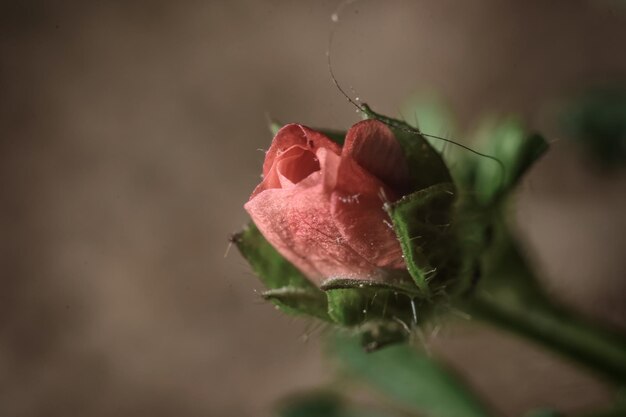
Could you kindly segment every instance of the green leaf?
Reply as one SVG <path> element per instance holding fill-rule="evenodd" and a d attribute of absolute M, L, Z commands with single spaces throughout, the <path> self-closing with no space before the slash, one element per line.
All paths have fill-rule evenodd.
<path fill-rule="evenodd" d="M 474 157 L 470 160 L 463 161 L 470 168 L 467 177 L 472 179 L 471 189 L 476 190 L 477 201 L 484 205 L 495 201 L 509 192 L 515 187 L 521 178 L 536 160 L 548 149 L 548 145 L 544 138 L 537 134 L 530 134 L 517 122 L 512 119 L 494 124 L 487 121 L 479 131 L 479 135 L 487 140 L 482 152 L 495 158 L 496 160 L 483 157 Z"/>
<path fill-rule="evenodd" d="M 321 391 L 319 392 L 311 392 L 294 396 L 286 400 L 279 408 L 278 416 L 281 417 L 390 417 L 390 414 L 383 414 L 379 412 L 355 407 L 349 404 L 342 398 L 334 393 Z"/>
<path fill-rule="evenodd" d="M 617 86 L 594 88 L 574 98 L 561 112 L 559 119 L 560 127 L 567 137 L 579 143 L 588 154 L 596 160 L 601 166 L 611 168 L 626 164 L 626 88 Z"/>
<path fill-rule="evenodd" d="M 338 363 L 350 373 L 366 382 L 386 395 L 411 410 L 422 412 L 433 417 L 486 417 L 490 415 L 479 400 L 451 372 L 428 356 L 418 353 L 409 345 L 394 345 L 369 354 L 363 350 L 357 340 L 337 337 L 332 344 L 331 349 L 338 359 Z"/>
<path fill-rule="evenodd" d="M 429 283 L 438 281 L 440 285 L 444 284 L 445 278 L 452 276 L 458 262 L 455 247 L 455 237 L 451 230 L 453 204 L 455 200 L 455 190 L 453 185 L 449 183 L 435 185 L 406 196 L 391 204 L 387 204 L 386 208 L 400 242 L 407 268 L 424 298 L 428 298 L 432 292 Z"/>
<path fill-rule="evenodd" d="M 305 395 L 294 396 L 286 401 L 279 407 L 278 414 L 279 417 L 344 417 L 343 410 L 344 407 L 343 400 L 335 394 L 328 392 L 312 392 Z"/>
<path fill-rule="evenodd" d="M 515 151 L 511 153 L 509 158 L 503 158 L 511 162 L 508 174 L 506 186 L 511 187 L 515 186 L 532 165 L 546 152 L 549 146 L 544 137 L 535 133 L 526 135 Z"/>
<path fill-rule="evenodd" d="M 268 119 L 268 127 L 272 135 L 275 136 L 278 132 L 284 125 L 276 120 L 272 119 Z"/>
<path fill-rule="evenodd" d="M 406 123 L 416 128 L 425 134 L 446 138 L 451 138 L 455 136 L 457 131 L 453 116 L 442 100 L 436 96 L 432 96 L 425 99 L 414 97 L 407 101 L 402 107 L 401 113 L 404 117 Z M 425 137 L 434 148 L 445 157 L 447 153 L 446 150 L 451 145 L 445 141 L 427 136 Z"/>
<path fill-rule="evenodd" d="M 242 255 L 248 262 L 254 272 L 270 291 L 263 293 L 264 297 L 272 301 L 284 311 L 293 314 L 307 314 L 329 320 L 328 316 L 324 313 L 327 309 L 326 295 L 313 284 L 296 268 L 276 251 L 267 241 L 254 224 L 250 223 L 243 231 L 233 236 L 232 240 L 237 246 Z"/>
<path fill-rule="evenodd" d="M 412 190 L 420 190 L 439 183 L 448 183 L 452 181 L 449 171 L 441 156 L 421 134 L 418 130 L 401 121 L 384 116 L 375 112 L 367 105 L 363 104 L 364 113 L 367 118 L 379 120 L 387 125 L 392 131 L 403 149 L 405 156 L 407 160 L 412 181 Z"/>

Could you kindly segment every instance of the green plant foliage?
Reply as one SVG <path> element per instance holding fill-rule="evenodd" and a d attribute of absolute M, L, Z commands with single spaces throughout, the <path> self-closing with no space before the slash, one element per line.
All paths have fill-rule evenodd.
<path fill-rule="evenodd" d="M 296 268 L 279 254 L 265 239 L 254 224 L 250 223 L 243 231 L 233 236 L 232 240 L 237 246 L 243 257 L 248 261 L 254 272 L 268 289 L 263 295 L 274 303 L 285 312 L 293 314 L 309 314 L 329 321 L 327 313 L 327 303 L 325 294 L 315 286 Z"/>
<path fill-rule="evenodd" d="M 454 218 L 456 225 L 457 241 L 461 256 L 458 278 L 459 282 L 458 287 L 460 293 L 471 289 L 475 283 L 484 273 L 485 264 L 482 260 L 487 252 L 494 244 L 493 236 L 496 227 L 500 227 L 508 198 L 523 176 L 537 159 L 547 150 L 548 145 L 540 135 L 527 133 L 518 122 L 506 120 L 501 122 L 486 121 L 477 133 L 483 144 L 481 152 L 490 156 L 489 158 L 468 154 L 458 160 L 456 174 L 459 198 L 455 208 Z"/>
<path fill-rule="evenodd" d="M 274 137 L 278 132 L 278 131 L 285 125 L 273 119 L 269 119 L 268 122 L 268 126 L 269 130 Z"/>
<path fill-rule="evenodd" d="M 323 392 L 312 392 L 295 396 L 286 400 L 279 408 L 277 417 L 392 417 L 388 414 L 383 414 L 379 411 L 366 410 L 349 404 L 342 398 L 335 393 L 321 391 Z"/>
<path fill-rule="evenodd" d="M 275 289 L 271 289 L 263 292 L 262 295 L 264 299 L 271 301 L 275 304 L 280 307 L 282 311 L 295 315 L 302 314 L 310 315 L 329 322 L 328 307 L 326 300 L 319 291 L 314 291 L 308 288 L 289 287 L 288 286 Z"/>
<path fill-rule="evenodd" d="M 304 395 L 295 396 L 287 400 L 279 407 L 278 414 L 279 417 L 343 417 L 346 415 L 343 413 L 344 405 L 342 399 L 333 393 L 325 392 L 312 392 Z"/>
<path fill-rule="evenodd" d="M 410 323 L 411 299 L 404 294 L 394 290 L 385 288 L 378 287 L 362 286 L 364 287 L 344 288 L 327 288 L 325 291 L 328 298 L 328 312 L 330 316 L 336 323 L 347 326 L 355 326 L 370 320 L 393 320 L 394 318 L 408 322 Z"/>
<path fill-rule="evenodd" d="M 508 229 L 504 220 L 500 218 L 494 225 L 492 244 L 485 249 L 480 259 L 483 276 L 475 289 L 473 296 L 465 299 L 467 308 L 459 306 L 474 316 L 531 339 L 590 369 L 607 380 L 623 386 L 626 382 L 626 336 L 598 323 L 591 322 L 551 300 L 542 289 L 523 253 Z"/>
<path fill-rule="evenodd" d="M 559 119 L 560 125 L 566 136 L 581 144 L 591 157 L 604 167 L 613 167 L 626 164 L 626 89 L 618 87 L 611 88 L 599 88 L 588 91 L 575 98 L 563 109 Z"/>
<path fill-rule="evenodd" d="M 325 291 L 340 289 L 361 289 L 365 288 L 387 290 L 405 295 L 410 298 L 418 296 L 420 292 L 415 286 L 410 276 L 406 271 L 388 270 L 384 282 L 365 279 L 360 279 L 332 278 L 328 279 L 321 284 L 320 288 Z"/>
<path fill-rule="evenodd" d="M 369 321 L 384 320 L 402 320 L 409 324 L 411 320 L 411 299 L 418 293 L 409 278 L 397 277 L 396 284 L 378 283 L 362 280 L 344 280 L 338 279 L 327 281 L 321 290 L 315 286 L 296 268 L 276 251 L 265 239 L 252 222 L 245 230 L 233 236 L 233 241 L 268 290 L 262 293 L 263 297 L 272 302 L 286 313 L 297 315 L 309 315 L 344 326 L 353 327 Z M 366 343 L 372 346 L 378 344 L 382 345 L 387 343 L 389 335 L 381 331 L 372 333 Z M 375 340 L 377 333 L 384 337 L 379 342 Z"/>
<path fill-rule="evenodd" d="M 457 130 L 453 116 L 443 101 L 436 97 L 431 97 L 426 99 L 414 97 L 409 100 L 402 106 L 401 113 L 405 122 L 414 127 L 425 134 L 432 135 L 448 139 L 455 138 Z M 440 139 L 424 136 L 431 146 L 436 150 L 447 160 L 446 156 L 454 145 Z"/>
<path fill-rule="evenodd" d="M 331 342 L 331 352 L 337 357 L 339 365 L 351 374 L 361 379 L 380 391 L 391 399 L 396 401 L 408 410 L 420 412 L 433 417 L 486 417 L 491 415 L 477 398 L 447 369 L 427 355 L 419 353 L 407 344 L 390 346 L 372 353 L 366 353 L 361 347 L 359 341 L 352 338 L 338 337 Z"/>
<path fill-rule="evenodd" d="M 481 148 L 481 152 L 492 157 L 488 158 L 474 155 L 468 155 L 465 160 L 459 162 L 464 172 L 460 179 L 466 189 L 472 191 L 476 203 L 483 207 L 495 203 L 510 192 L 516 185 L 532 164 L 548 149 L 548 144 L 541 135 L 527 133 L 521 124 L 513 120 L 507 120 L 500 122 L 486 122 L 477 133 L 485 145 Z"/>
<path fill-rule="evenodd" d="M 401 245 L 407 267 L 421 293 L 422 298 L 428 298 L 432 294 L 430 282 L 442 285 L 446 278 L 450 277 L 456 268 L 458 254 L 455 248 L 454 235 L 451 231 L 453 204 L 455 200 L 455 187 L 449 183 L 435 185 L 406 196 L 386 207 Z M 443 278 L 437 282 L 437 277 Z"/>

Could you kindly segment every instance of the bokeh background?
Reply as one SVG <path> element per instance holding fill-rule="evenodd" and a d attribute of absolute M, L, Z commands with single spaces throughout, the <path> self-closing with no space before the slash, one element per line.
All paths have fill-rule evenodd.
<path fill-rule="evenodd" d="M 325 384 L 334 376 L 320 353 L 317 332 L 307 322 L 283 316 L 258 298 L 261 287 L 235 249 L 227 253 L 227 236 L 248 221 L 242 206 L 258 180 L 264 152 L 271 138 L 266 128 L 266 114 L 315 126 L 346 128 L 359 117 L 332 84 L 326 64 L 329 32 L 334 28 L 333 69 L 346 90 L 391 116 L 411 95 L 435 93 L 446 99 L 466 128 L 487 113 L 518 114 L 549 137 L 554 146 L 523 183 L 515 216 L 521 233 L 551 293 L 587 315 L 625 329 L 626 174 L 622 168 L 608 173 L 589 164 L 581 151 L 558 132 L 550 110 L 569 95 L 599 84 L 623 85 L 626 80 L 626 9 L 623 2 L 582 0 L 554 1 L 359 1 L 342 8 L 337 25 L 330 20 L 339 2 L 250 1 L 51 2 L 3 1 L 0 6 L 0 212 L 2 284 L 0 288 L 0 416 L 270 416 L 273 404 L 285 394 Z M 432 350 L 452 363 L 502 416 L 515 416 L 531 407 L 552 406 L 564 411 L 584 411 L 606 403 L 612 392 L 595 378 L 520 340 L 471 323 L 450 324 L 432 343 Z"/>

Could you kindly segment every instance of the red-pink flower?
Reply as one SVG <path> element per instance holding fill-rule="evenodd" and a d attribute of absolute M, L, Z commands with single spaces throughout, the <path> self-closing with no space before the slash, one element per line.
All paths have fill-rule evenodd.
<path fill-rule="evenodd" d="M 362 279 L 384 281 L 393 270 L 405 269 L 400 246 L 383 206 L 385 202 L 393 201 L 400 197 L 408 182 L 408 168 L 402 149 L 388 127 L 379 121 L 367 120 L 358 123 L 349 130 L 342 148 L 323 134 L 301 125 L 291 124 L 284 127 L 277 133 L 266 156 L 263 168 L 263 181 L 256 187 L 245 207 L 264 237 L 287 259 L 303 272 L 310 280 L 318 285 L 330 278 Z"/>

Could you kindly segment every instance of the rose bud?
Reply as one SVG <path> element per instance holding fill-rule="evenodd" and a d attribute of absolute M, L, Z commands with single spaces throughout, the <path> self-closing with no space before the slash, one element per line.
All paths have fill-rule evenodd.
<path fill-rule="evenodd" d="M 263 165 L 263 181 L 256 187 L 245 207 L 254 222 L 230 238 L 267 288 L 261 295 L 286 313 L 314 317 L 358 332 L 366 349 L 377 349 L 387 344 L 406 340 L 415 326 L 422 326 L 458 302 L 465 305 L 494 265 L 501 266 L 501 247 L 494 244 L 494 226 L 503 226 L 503 203 L 523 174 L 546 148 L 545 141 L 539 136 L 506 126 L 489 137 L 489 153 L 471 152 L 483 158 L 456 155 L 450 162 L 455 165 L 454 178 L 442 155 L 430 143 L 427 135 L 401 121 L 379 115 L 363 103 L 361 110 L 368 119 L 353 126 L 344 137 L 336 132 L 322 133 L 297 124 L 286 125 L 276 133 Z"/>
<path fill-rule="evenodd" d="M 330 279 L 355 279 L 379 282 L 387 282 L 406 269 L 401 248 L 384 207 L 386 203 L 395 201 L 404 195 L 410 182 L 408 166 L 402 148 L 389 128 L 382 121 L 366 120 L 356 124 L 348 131 L 343 148 L 323 134 L 301 125 L 291 124 L 279 130 L 267 152 L 263 167 L 263 180 L 254 190 L 245 208 L 264 237 L 289 261 L 318 286 Z"/>

